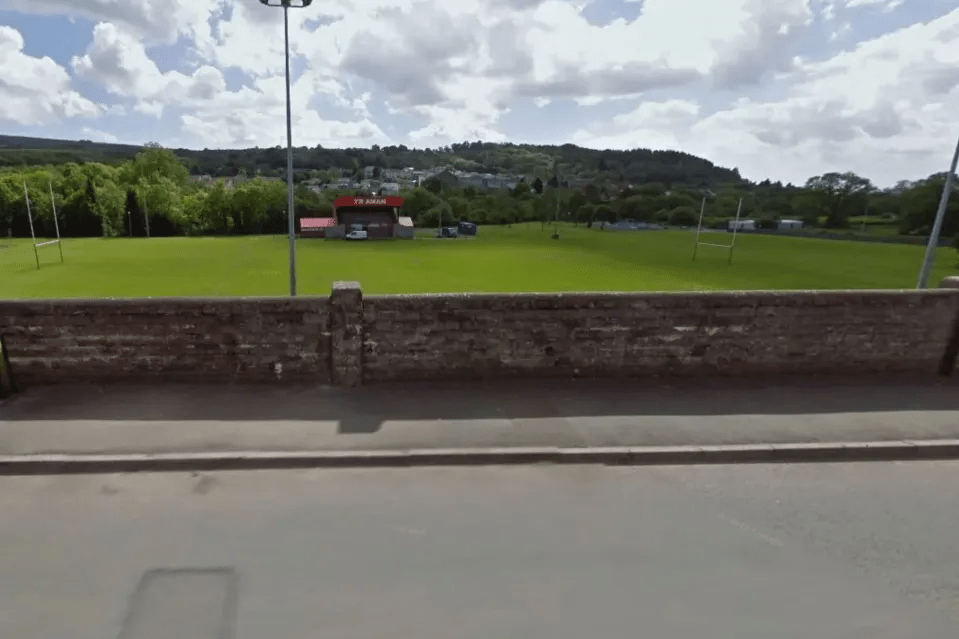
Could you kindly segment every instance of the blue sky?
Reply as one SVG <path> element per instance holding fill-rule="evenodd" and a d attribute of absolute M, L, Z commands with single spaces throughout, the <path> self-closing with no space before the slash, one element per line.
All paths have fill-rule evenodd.
<path fill-rule="evenodd" d="M 569 142 L 596 148 L 667 148 L 683 150 L 738 169 L 748 178 L 798 182 L 827 171 L 855 170 L 883 186 L 945 170 L 959 129 L 955 122 L 959 99 L 959 9 L 952 0 L 547 0 L 462 0 L 457 4 L 409 0 L 326 0 L 292 14 L 294 143 L 331 147 L 400 144 L 421 147 L 474 139 L 562 144 Z M 0 0 L 0 61 L 19 71 L 0 85 L 0 131 L 9 134 L 142 143 L 155 140 L 169 146 L 227 148 L 285 145 L 281 11 L 264 8 L 255 0 L 126 0 Z"/>

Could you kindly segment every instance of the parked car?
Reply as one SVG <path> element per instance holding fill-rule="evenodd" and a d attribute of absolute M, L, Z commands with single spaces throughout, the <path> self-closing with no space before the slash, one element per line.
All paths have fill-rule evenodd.
<path fill-rule="evenodd" d="M 458 229 L 455 227 L 444 227 L 438 232 L 436 237 L 441 238 L 454 238 L 458 237 Z"/>
<path fill-rule="evenodd" d="M 352 240 L 364 240 L 368 239 L 368 233 L 362 226 L 358 225 L 350 226 L 350 230 L 345 234 L 345 239 Z"/>
<path fill-rule="evenodd" d="M 475 236 L 477 233 L 477 227 L 475 223 L 469 222 L 460 222 L 458 226 L 458 230 L 459 234 L 466 236 Z"/>

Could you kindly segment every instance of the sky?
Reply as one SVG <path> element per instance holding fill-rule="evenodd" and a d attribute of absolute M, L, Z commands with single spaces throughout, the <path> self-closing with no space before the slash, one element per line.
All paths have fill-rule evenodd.
<path fill-rule="evenodd" d="M 959 8 L 953 0 L 400 0 L 318 0 L 309 7 L 289 10 L 294 145 L 332 148 L 400 145 L 423 149 L 470 141 L 576 145 L 599 149 L 676 149 L 737 169 L 748 179 L 804 183 L 808 177 L 832 171 L 855 171 L 882 187 L 947 170 L 959 132 Z M 143 144 L 152 140 L 171 148 L 237 148 L 286 146 L 283 10 L 245 0 L 0 0 L 0 134 Z"/>

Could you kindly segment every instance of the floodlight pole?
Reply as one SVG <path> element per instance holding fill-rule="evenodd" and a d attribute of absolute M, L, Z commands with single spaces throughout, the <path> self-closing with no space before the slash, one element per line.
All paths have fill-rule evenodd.
<path fill-rule="evenodd" d="M 295 228 L 295 211 L 293 179 L 292 131 L 290 66 L 288 20 L 289 3 L 285 3 L 283 6 L 284 18 L 285 53 L 286 120 L 287 130 L 287 170 L 289 257 L 290 297 L 296 297 L 296 290 L 295 244 L 294 240 Z"/>
<path fill-rule="evenodd" d="M 917 289 L 926 289 L 931 270 L 935 260 L 935 255 L 943 222 L 953 187 L 954 178 L 959 162 L 959 141 L 957 145 L 946 180 L 939 205 L 937 213 L 929 239 L 917 286 Z"/>
<path fill-rule="evenodd" d="M 311 4 L 313 0 L 259 0 L 264 6 L 283 7 L 284 17 L 285 72 L 286 106 L 287 140 L 287 172 L 288 206 L 289 260 L 290 284 L 290 297 L 296 297 L 295 236 L 295 222 L 293 176 L 292 129 L 291 106 L 290 55 L 288 17 L 288 8 L 305 8 Z"/>

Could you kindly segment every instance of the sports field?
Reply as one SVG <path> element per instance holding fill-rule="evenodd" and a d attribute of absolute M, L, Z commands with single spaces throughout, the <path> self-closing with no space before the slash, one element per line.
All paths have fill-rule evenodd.
<path fill-rule="evenodd" d="M 727 250 L 700 246 L 698 260 L 692 261 L 693 231 L 608 231 L 560 226 L 561 239 L 551 240 L 551 227 L 530 224 L 507 227 L 482 227 L 477 237 L 443 241 L 426 237 L 411 240 L 356 242 L 297 239 L 298 294 L 327 295 L 334 280 L 359 280 L 365 293 L 694 290 L 914 288 L 924 247 L 754 235 L 739 235 L 732 265 L 727 265 Z M 63 241 L 64 265 L 55 245 L 40 248 L 42 269 L 37 270 L 30 239 L 0 240 L 0 298 L 211 296 L 283 296 L 288 294 L 287 238 L 281 236 L 107 239 L 67 239 Z M 936 286 L 945 275 L 959 275 L 957 250 L 942 248 L 929 285 Z M 717 243 L 728 243 L 730 236 L 722 232 L 708 235 Z"/>

